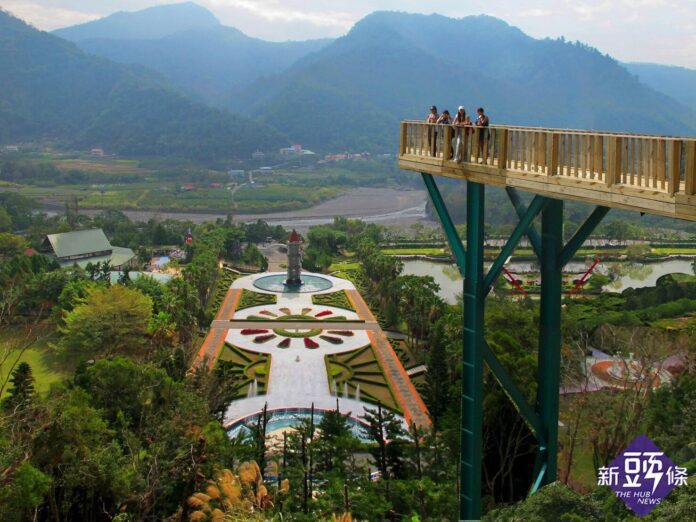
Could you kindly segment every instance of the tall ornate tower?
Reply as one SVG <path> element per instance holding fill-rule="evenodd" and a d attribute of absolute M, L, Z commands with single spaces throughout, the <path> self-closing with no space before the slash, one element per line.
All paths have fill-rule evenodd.
<path fill-rule="evenodd" d="M 287 267 L 287 278 L 285 284 L 289 286 L 298 286 L 302 285 L 301 274 L 302 257 L 300 250 L 301 241 L 299 236 L 293 228 L 288 244 Z"/>

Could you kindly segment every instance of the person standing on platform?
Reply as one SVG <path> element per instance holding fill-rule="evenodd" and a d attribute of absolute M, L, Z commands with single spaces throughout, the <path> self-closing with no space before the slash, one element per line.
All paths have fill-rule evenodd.
<path fill-rule="evenodd" d="M 427 131 L 427 135 L 428 147 L 431 155 L 435 156 L 436 152 L 437 132 L 433 127 L 428 127 Z M 430 107 L 430 111 L 426 118 L 426 123 L 433 124 L 437 123 L 439 116 L 437 109 L 434 105 Z"/>
<path fill-rule="evenodd" d="M 477 110 L 477 115 L 476 126 L 480 127 L 479 132 L 479 140 L 478 157 L 483 157 L 484 147 L 486 143 L 486 139 L 488 135 L 489 118 L 485 113 L 483 108 L 479 107 Z"/>
<path fill-rule="evenodd" d="M 443 125 L 452 125 L 452 119 L 449 112 L 446 108 L 442 113 L 440 117 L 438 118 L 437 123 Z M 452 150 L 450 146 L 450 157 L 445 159 L 451 159 Z M 447 135 L 443 130 L 443 141 Z M 446 150 L 444 142 L 443 143 L 443 147 Z"/>
<path fill-rule="evenodd" d="M 463 106 L 459 106 L 453 122 L 455 133 L 455 160 L 459 162 L 463 161 L 464 157 L 465 138 L 466 130 L 464 126 L 467 119 L 465 108 Z"/>

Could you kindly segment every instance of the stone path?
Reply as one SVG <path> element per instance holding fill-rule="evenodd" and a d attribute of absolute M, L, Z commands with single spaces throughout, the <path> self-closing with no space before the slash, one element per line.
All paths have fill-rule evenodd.
<path fill-rule="evenodd" d="M 381 365 L 391 386 L 395 393 L 404 413 L 404 417 L 409 424 L 414 423 L 418 426 L 424 428 L 430 427 L 431 423 L 426 406 L 413 384 L 381 328 L 367 332 L 373 344 Z M 345 290 L 360 318 L 370 323 L 377 323 L 374 316 L 360 294 L 357 290 Z"/>
<path fill-rule="evenodd" d="M 213 328 L 211 327 L 188 373 L 193 371 L 205 362 L 207 368 L 212 370 L 224 345 L 229 327 L 221 328 Z M 229 289 L 222 304 L 214 322 L 227 321 L 231 319 L 239 299 L 241 296 L 242 291 L 237 289 Z"/>

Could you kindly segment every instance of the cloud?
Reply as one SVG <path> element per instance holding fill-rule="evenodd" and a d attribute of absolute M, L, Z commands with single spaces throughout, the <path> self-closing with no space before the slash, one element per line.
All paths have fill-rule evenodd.
<path fill-rule="evenodd" d="M 544 17 L 552 15 L 552 11 L 547 9 L 533 8 L 531 9 L 525 10 L 519 13 L 519 16 L 524 17 Z"/>
<path fill-rule="evenodd" d="M 77 11 L 56 7 L 52 7 L 28 1 L 4 1 L 2 7 L 3 9 L 43 30 L 52 30 L 57 28 L 86 22 L 94 20 L 101 16 L 93 13 Z"/>
<path fill-rule="evenodd" d="M 242 9 L 269 22 L 280 22 L 287 23 L 300 22 L 323 27 L 332 27 L 347 30 L 352 26 L 355 20 L 352 14 L 339 11 L 307 11 L 289 8 L 274 0 L 210 0 L 210 4 L 219 7 L 230 7 Z"/>

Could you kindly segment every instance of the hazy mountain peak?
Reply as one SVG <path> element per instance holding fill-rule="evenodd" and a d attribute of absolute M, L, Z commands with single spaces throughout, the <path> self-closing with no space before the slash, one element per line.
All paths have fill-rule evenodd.
<path fill-rule="evenodd" d="M 78 41 L 99 38 L 135 39 L 156 39 L 168 36 L 179 32 L 197 29 L 219 27 L 220 23 L 213 13 L 201 6 L 191 2 L 150 7 L 136 12 L 118 12 L 101 19 L 61 29 L 55 30 L 54 34 L 72 41 Z"/>

